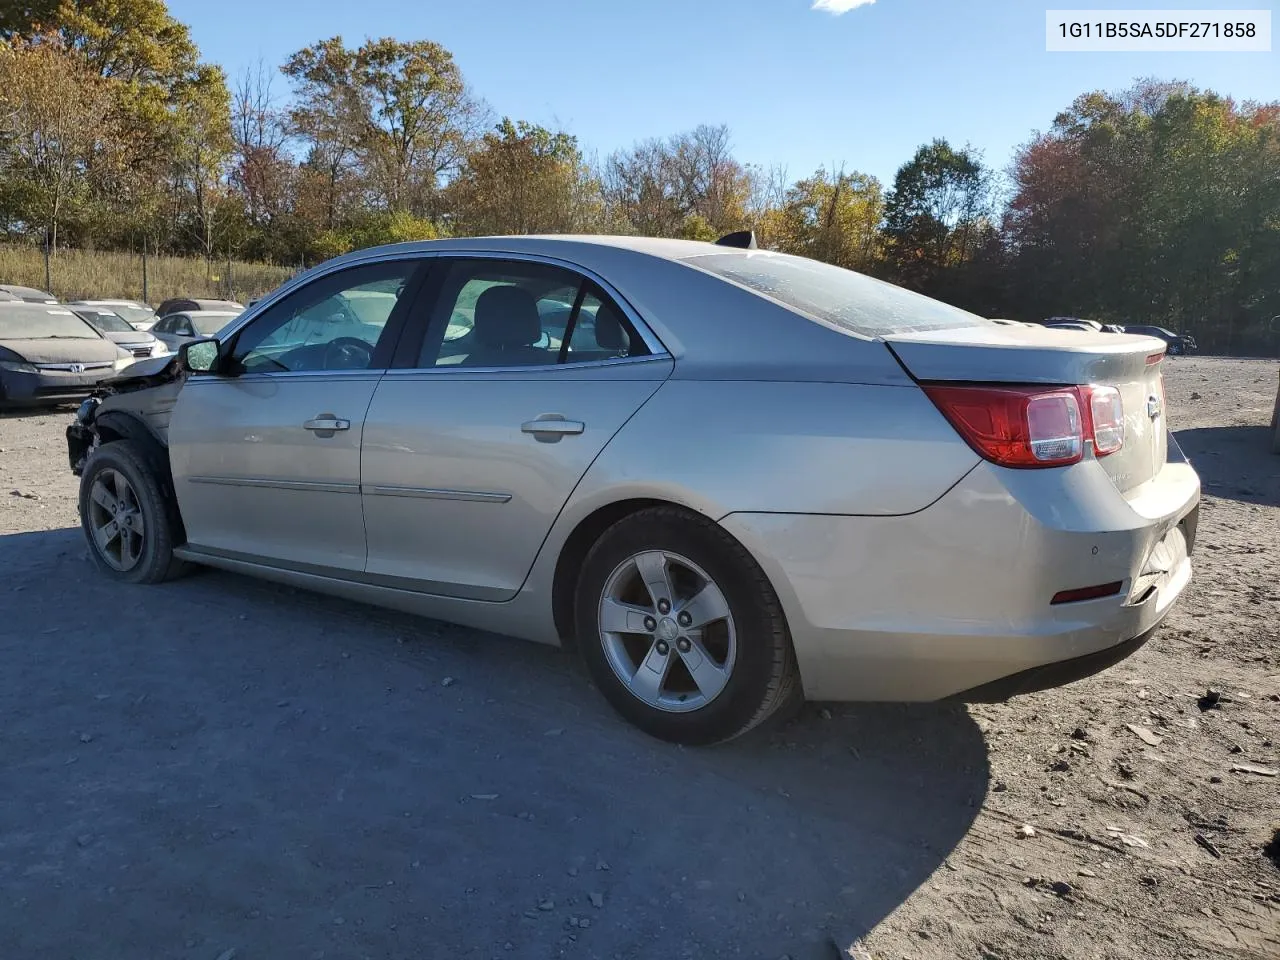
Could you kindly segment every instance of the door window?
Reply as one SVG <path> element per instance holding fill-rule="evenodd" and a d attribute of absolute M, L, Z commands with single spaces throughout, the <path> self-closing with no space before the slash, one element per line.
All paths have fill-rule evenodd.
<path fill-rule="evenodd" d="M 292 293 L 252 320 L 238 335 L 232 353 L 232 364 L 239 372 L 250 373 L 357 370 L 385 367 L 406 303 L 400 302 L 422 262 L 413 259 L 362 265 L 320 278 Z"/>
<path fill-rule="evenodd" d="M 547 366 L 645 355 L 647 350 L 621 311 L 597 285 L 567 269 L 539 263 L 485 259 L 454 261 L 445 266 L 434 313 L 417 365 L 421 367 L 516 367 Z"/>

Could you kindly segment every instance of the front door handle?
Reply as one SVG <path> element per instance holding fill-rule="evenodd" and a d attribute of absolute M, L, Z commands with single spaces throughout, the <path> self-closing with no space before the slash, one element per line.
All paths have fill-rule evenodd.
<path fill-rule="evenodd" d="M 331 433 L 337 431 L 344 431 L 350 429 L 351 424 L 349 420 L 337 418 L 331 415 L 322 415 L 316 418 L 304 422 L 303 428 L 307 430 L 322 433 Z"/>
<path fill-rule="evenodd" d="M 522 432 L 532 434 L 539 442 L 558 442 L 563 436 L 583 434 L 586 425 L 579 421 L 571 421 L 558 414 L 547 414 L 530 421 L 524 422 L 521 426 Z"/>

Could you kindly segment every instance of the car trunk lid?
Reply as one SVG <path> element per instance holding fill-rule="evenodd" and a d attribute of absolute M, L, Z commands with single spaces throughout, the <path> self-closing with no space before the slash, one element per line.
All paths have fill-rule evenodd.
<path fill-rule="evenodd" d="M 1119 489 L 1127 493 L 1153 478 L 1164 466 L 1167 456 L 1167 434 L 1162 376 L 1163 345 L 1149 337 L 998 325 L 895 334 L 882 339 L 915 380 L 926 383 L 953 383 L 1064 386 L 1104 385 L 1116 388 L 1122 397 L 1125 428 L 1124 445 L 1119 451 L 1097 459 Z"/>

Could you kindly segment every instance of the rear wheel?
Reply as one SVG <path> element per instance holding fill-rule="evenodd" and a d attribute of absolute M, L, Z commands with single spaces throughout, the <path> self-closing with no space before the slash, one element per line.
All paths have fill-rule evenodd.
<path fill-rule="evenodd" d="M 684 744 L 707 744 L 734 738 L 760 723 L 800 695 L 794 655 L 780 604 L 765 575 L 743 547 L 712 521 L 676 508 L 651 508 L 629 516 L 606 531 L 585 559 L 576 597 L 576 627 L 580 650 L 596 683 L 619 714 L 655 737 Z"/>
<path fill-rule="evenodd" d="M 185 564 L 173 557 L 176 506 L 165 497 L 147 460 L 130 441 L 122 440 L 102 445 L 91 455 L 82 472 L 79 501 L 82 527 L 89 545 L 92 558 L 99 569 L 114 579 L 134 583 L 155 583 L 175 577 L 185 570 Z"/>

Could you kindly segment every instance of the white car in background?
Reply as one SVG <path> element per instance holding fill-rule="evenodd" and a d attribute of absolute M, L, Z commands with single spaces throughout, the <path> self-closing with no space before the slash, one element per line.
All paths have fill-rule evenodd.
<path fill-rule="evenodd" d="M 172 352 L 166 344 L 148 332 L 138 330 L 128 323 L 123 316 L 107 307 L 68 303 L 67 307 L 135 359 L 143 359 L 164 356 Z"/>
<path fill-rule="evenodd" d="M 73 300 L 69 305 L 73 307 L 102 307 L 117 314 L 138 331 L 149 331 L 159 317 L 153 308 L 143 302 L 121 299 Z"/>

